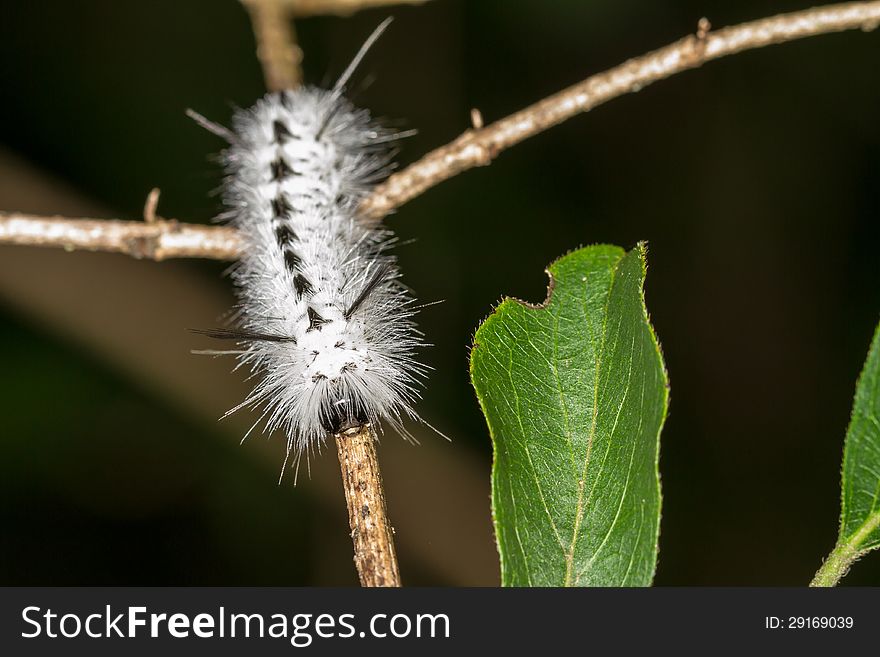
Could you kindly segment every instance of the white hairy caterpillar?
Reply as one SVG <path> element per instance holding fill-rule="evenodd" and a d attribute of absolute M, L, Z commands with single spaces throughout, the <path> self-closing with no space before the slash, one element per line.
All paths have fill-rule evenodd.
<path fill-rule="evenodd" d="M 368 191 L 388 171 L 391 153 L 387 144 L 401 136 L 375 125 L 366 110 L 356 109 L 343 95 L 346 83 L 367 50 L 391 20 L 378 27 L 331 90 L 306 87 L 267 94 L 251 108 L 234 114 L 232 132 L 194 115 L 201 124 L 230 141 L 223 157 L 228 175 L 222 196 L 229 210 L 222 216 L 238 228 L 245 241 L 244 255 L 231 271 L 238 295 L 237 328 L 197 331 L 212 337 L 237 340 L 241 348 L 231 352 L 260 379 L 249 396 L 226 415 L 245 407 L 260 408 L 262 413 L 250 430 L 264 420 L 266 434 L 281 428 L 287 435 L 287 458 L 297 464 L 301 455 L 319 447 L 327 435 L 383 420 L 405 436 L 403 417 L 419 419 L 412 407 L 418 397 L 417 382 L 427 369 L 413 358 L 422 340 L 412 320 L 415 302 L 400 282 L 396 258 L 388 253 L 394 237 L 388 229 L 359 222 L 355 210 Z"/>

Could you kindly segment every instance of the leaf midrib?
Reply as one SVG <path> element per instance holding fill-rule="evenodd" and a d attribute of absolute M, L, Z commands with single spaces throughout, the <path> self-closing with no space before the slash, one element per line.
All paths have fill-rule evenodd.
<path fill-rule="evenodd" d="M 593 404 L 590 430 L 588 436 L 584 464 L 578 484 L 578 498 L 575 513 L 575 519 L 570 546 L 566 557 L 566 571 L 563 586 L 570 587 L 572 583 L 572 579 L 575 551 L 579 536 L 581 520 L 584 514 L 585 502 L 583 496 L 586 486 L 586 477 L 592 453 L 592 449 L 598 423 L 598 401 L 600 374 L 604 356 L 607 337 L 607 324 L 610 304 L 614 287 L 617 281 L 618 267 L 625 254 L 617 258 L 612 268 L 611 281 L 608 287 L 608 293 L 603 308 L 603 315 L 600 347 L 597 354 L 593 390 Z M 584 316 L 588 317 L 587 309 L 584 307 Z"/>
<path fill-rule="evenodd" d="M 851 534 L 849 538 L 842 542 L 846 550 L 854 554 L 862 554 L 867 552 L 877 546 L 873 546 L 861 547 L 880 526 L 880 511 L 870 515 L 868 519 L 858 527 L 856 531 Z"/>

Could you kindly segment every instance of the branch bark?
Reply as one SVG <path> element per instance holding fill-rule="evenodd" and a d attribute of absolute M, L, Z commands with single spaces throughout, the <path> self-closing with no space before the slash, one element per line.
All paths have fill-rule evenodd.
<path fill-rule="evenodd" d="M 401 585 L 393 537 L 393 530 L 388 519 L 382 478 L 375 447 L 376 437 L 374 429 L 369 424 L 333 436 L 336 442 L 348 512 L 354 551 L 354 560 L 362 587 L 397 587 Z"/>
<path fill-rule="evenodd" d="M 263 69 L 266 86 L 269 91 L 277 91 L 296 88 L 302 83 L 302 72 L 301 65 L 303 54 L 297 43 L 291 11 L 297 4 L 288 0 L 240 0 L 249 13 L 257 45 L 257 56 Z"/>
<path fill-rule="evenodd" d="M 297 42 L 293 19 L 309 16 L 333 14 L 347 16 L 363 9 L 402 4 L 422 4 L 428 0 L 240 0 L 249 13 L 257 45 L 257 56 L 261 64 L 267 89 L 273 91 L 296 88 L 303 83 L 302 65 L 303 53 Z"/>
<path fill-rule="evenodd" d="M 59 247 L 69 251 L 80 250 L 122 253 L 139 259 L 143 258 L 159 261 L 170 258 L 189 257 L 229 260 L 237 259 L 242 247 L 242 237 L 232 228 L 183 223 L 174 220 L 158 219 L 151 222 L 85 218 L 73 219 L 57 216 L 46 217 L 14 212 L 0 214 L 0 243 L 48 247 Z"/>

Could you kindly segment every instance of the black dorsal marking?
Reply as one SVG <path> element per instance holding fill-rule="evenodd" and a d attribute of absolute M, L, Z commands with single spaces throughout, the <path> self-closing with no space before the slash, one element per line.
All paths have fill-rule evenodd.
<path fill-rule="evenodd" d="M 299 296 L 303 296 L 305 294 L 309 294 L 313 291 L 313 287 L 309 281 L 300 273 L 293 278 L 293 285 Z M 308 309 L 311 313 L 311 308 Z"/>
<path fill-rule="evenodd" d="M 278 181 L 290 176 L 295 173 L 282 157 L 279 157 L 270 164 L 271 176 L 271 180 Z"/>
<path fill-rule="evenodd" d="M 285 250 L 284 253 L 285 264 L 287 268 L 290 272 L 297 272 L 301 263 L 301 260 L 297 254 L 290 250 Z"/>
<path fill-rule="evenodd" d="M 273 132 L 275 141 L 280 144 L 287 142 L 292 136 L 292 134 L 284 122 L 277 119 L 273 121 Z"/>
<path fill-rule="evenodd" d="M 329 321 L 322 317 L 309 305 L 307 312 L 309 319 L 309 327 L 306 331 L 318 330 Z"/>
<path fill-rule="evenodd" d="M 271 201 L 272 209 L 274 216 L 279 217 L 285 217 L 293 210 L 285 195 L 281 194 Z"/>
<path fill-rule="evenodd" d="M 296 235 L 290 227 L 283 223 L 276 225 L 275 232 L 276 241 L 282 248 L 290 245 L 298 239 Z"/>
<path fill-rule="evenodd" d="M 286 90 L 278 92 L 279 99 L 283 107 L 289 110 L 293 110 L 293 102 L 292 93 Z"/>

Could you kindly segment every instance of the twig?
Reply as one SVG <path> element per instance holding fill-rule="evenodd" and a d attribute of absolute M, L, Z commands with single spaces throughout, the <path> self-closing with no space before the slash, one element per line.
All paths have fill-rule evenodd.
<path fill-rule="evenodd" d="M 147 224 L 156 222 L 159 218 L 157 214 L 158 203 L 161 192 L 159 188 L 153 188 L 149 193 L 145 202 L 143 214 L 143 219 Z"/>
<path fill-rule="evenodd" d="M 179 257 L 191 257 L 230 260 L 236 259 L 242 247 L 242 239 L 233 228 L 204 226 L 156 218 L 153 222 L 127 221 L 112 219 L 72 219 L 56 216 L 43 217 L 20 213 L 0 213 L 0 243 L 48 247 L 61 247 L 68 251 L 79 250 L 114 252 L 157 261 Z"/>
<path fill-rule="evenodd" d="M 362 587 L 395 587 L 401 585 L 394 544 L 393 533 L 387 514 L 382 479 L 375 447 L 376 437 L 374 430 L 369 424 L 334 435 L 337 448 L 348 511 L 354 551 L 354 559 Z"/>
<path fill-rule="evenodd" d="M 377 187 L 361 206 L 363 217 L 377 220 L 442 181 L 473 167 L 487 165 L 502 151 L 565 120 L 625 94 L 637 92 L 652 83 L 719 58 L 748 50 L 816 35 L 859 28 L 865 31 L 874 30 L 880 23 L 880 0 L 831 5 L 775 16 L 711 32 L 705 19 L 699 22 L 698 34 L 688 36 L 670 45 L 634 59 L 585 80 L 482 129 L 468 131 L 449 144 L 433 151 Z"/>
<path fill-rule="evenodd" d="M 393 5 L 418 5 L 427 2 L 427 0 L 280 0 L 288 8 L 292 16 L 299 17 L 334 14 L 341 16 L 348 16 L 360 10 Z"/>
<path fill-rule="evenodd" d="M 257 45 L 257 55 L 263 69 L 266 86 L 269 92 L 296 88 L 302 84 L 303 78 L 301 65 L 304 54 L 298 45 L 292 18 L 297 17 L 332 14 L 347 16 L 363 9 L 402 4 L 422 4 L 428 0 L 240 0 L 249 13 Z"/>
<path fill-rule="evenodd" d="M 241 0 L 250 16 L 257 44 L 257 56 L 263 69 L 266 86 L 269 91 L 297 88 L 302 82 L 302 51 L 297 44 L 290 8 L 296 4 L 283 0 Z"/>

